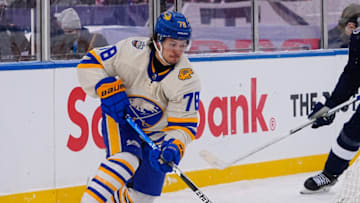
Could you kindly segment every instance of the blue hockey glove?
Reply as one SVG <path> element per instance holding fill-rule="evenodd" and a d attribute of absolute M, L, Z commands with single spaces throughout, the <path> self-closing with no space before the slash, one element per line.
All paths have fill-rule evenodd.
<path fill-rule="evenodd" d="M 320 102 L 317 102 L 314 107 L 312 111 L 308 116 L 309 119 L 316 119 L 314 122 L 311 127 L 315 129 L 316 128 L 327 125 L 329 125 L 334 121 L 335 117 L 335 113 L 328 116 L 323 116 L 331 109 Z"/>
<path fill-rule="evenodd" d="M 124 117 L 125 117 L 126 112 L 129 107 L 129 101 L 127 95 L 125 91 L 125 88 L 121 80 L 116 80 L 116 78 L 112 77 L 108 77 L 101 80 L 101 81 L 96 84 L 95 89 L 97 93 L 101 100 L 101 108 L 104 113 L 109 115 L 110 116 L 117 122 L 121 124 L 123 124 L 126 122 Z"/>
<path fill-rule="evenodd" d="M 184 144 L 180 141 L 176 139 L 171 139 L 163 142 L 160 148 L 160 150 L 151 150 L 150 153 L 150 162 L 153 168 L 158 171 L 166 173 L 167 172 L 171 172 L 172 168 L 166 163 L 170 162 L 174 162 L 177 166 L 178 165 L 184 153 L 184 148 L 185 150 Z"/>

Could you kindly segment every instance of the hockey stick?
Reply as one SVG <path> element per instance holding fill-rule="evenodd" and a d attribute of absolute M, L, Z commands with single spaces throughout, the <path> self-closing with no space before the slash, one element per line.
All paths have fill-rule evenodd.
<path fill-rule="evenodd" d="M 317 119 L 311 119 L 301 125 L 290 130 L 288 134 L 277 136 L 265 143 L 256 147 L 252 150 L 242 155 L 234 160 L 229 162 L 225 162 L 219 158 L 218 158 L 212 153 L 206 150 L 201 150 L 200 152 L 200 156 L 205 160 L 212 166 L 218 169 L 224 169 L 250 156 L 276 143 L 292 135 L 306 127 L 312 124 Z M 334 114 L 342 108 L 351 104 L 356 101 L 360 100 L 360 95 L 356 95 L 356 96 L 349 100 L 337 106 L 332 109 L 330 109 L 326 115 L 327 116 Z"/>
<path fill-rule="evenodd" d="M 180 169 L 177 165 L 172 162 L 168 162 L 169 166 L 172 167 L 173 171 L 183 180 L 185 184 L 189 186 L 191 190 L 195 193 L 202 202 L 207 203 L 214 203 L 190 180 Z M 130 125 L 151 148 L 155 150 L 159 150 L 158 146 L 148 137 L 138 125 L 134 122 L 130 116 L 127 116 L 126 119 L 127 121 Z"/>

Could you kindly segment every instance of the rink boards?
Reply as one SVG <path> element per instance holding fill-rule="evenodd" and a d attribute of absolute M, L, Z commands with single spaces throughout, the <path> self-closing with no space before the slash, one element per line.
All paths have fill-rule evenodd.
<path fill-rule="evenodd" d="M 307 128 L 280 142 L 224 170 L 214 169 L 199 156 L 200 150 L 206 149 L 227 161 L 232 161 L 260 144 L 268 141 L 275 136 L 283 134 L 305 122 L 312 104 L 325 93 L 332 91 L 347 60 L 347 50 L 327 50 L 323 51 L 213 55 L 191 57 L 195 71 L 200 75 L 202 83 L 202 91 L 200 96 L 199 123 L 197 138 L 187 148 L 180 167 L 199 187 L 242 180 L 278 176 L 320 170 L 323 166 L 332 142 L 346 120 L 350 117 L 354 108 L 353 104 L 346 112 L 338 113 L 333 125 L 315 130 Z M 75 69 L 77 61 L 58 61 L 54 62 L 36 62 L 9 64 L 0 64 L 0 84 L 3 95 L 0 108 L 1 138 L 0 147 L 1 167 L 0 202 L 67 202 L 78 202 L 88 180 L 94 174 L 99 163 L 105 155 L 100 129 L 101 114 L 98 100 L 88 97 L 79 86 Z M 166 177 L 164 191 L 176 191 L 187 187 L 174 173 Z"/>

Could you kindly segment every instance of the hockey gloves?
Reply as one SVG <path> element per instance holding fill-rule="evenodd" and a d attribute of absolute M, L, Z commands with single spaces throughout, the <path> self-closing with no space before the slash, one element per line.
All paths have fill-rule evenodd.
<path fill-rule="evenodd" d="M 180 141 L 176 139 L 171 139 L 163 142 L 160 148 L 160 150 L 151 150 L 150 153 L 150 162 L 153 168 L 157 171 L 165 173 L 173 171 L 172 170 L 172 169 L 168 164 L 169 162 L 173 162 L 177 165 L 178 165 L 184 153 L 184 144 Z"/>
<path fill-rule="evenodd" d="M 321 102 L 317 102 L 314 107 L 312 111 L 308 116 L 309 119 L 316 119 L 312 125 L 312 128 L 317 128 L 326 125 L 330 125 L 333 121 L 335 118 L 335 113 L 331 114 L 332 115 L 325 116 L 326 114 L 330 109 L 330 108 L 326 106 L 322 103 Z"/>
<path fill-rule="evenodd" d="M 124 85 L 123 85 L 121 80 L 116 80 L 116 78 L 112 77 L 108 77 L 101 80 L 101 81 L 96 84 L 95 89 L 97 93 L 101 100 L 101 108 L 103 112 L 104 113 L 110 116 L 117 122 L 121 124 L 123 124 L 126 122 L 124 116 L 125 118 L 126 111 L 129 107 L 129 102 L 125 89 Z"/>

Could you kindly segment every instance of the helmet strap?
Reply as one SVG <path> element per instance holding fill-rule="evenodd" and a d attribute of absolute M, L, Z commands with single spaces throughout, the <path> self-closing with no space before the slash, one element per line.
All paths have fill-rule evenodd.
<path fill-rule="evenodd" d="M 188 52 L 190 50 L 192 42 L 191 38 L 189 41 L 188 39 L 188 43 L 185 51 Z"/>
<path fill-rule="evenodd" d="M 153 42 L 153 43 L 156 50 L 161 60 L 167 65 L 171 65 L 171 64 L 167 62 L 164 58 L 162 54 L 163 51 L 162 42 L 156 42 L 159 44 L 160 48 L 160 50 L 159 50 L 155 41 L 154 39 Z"/>

